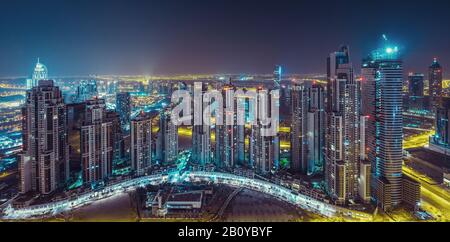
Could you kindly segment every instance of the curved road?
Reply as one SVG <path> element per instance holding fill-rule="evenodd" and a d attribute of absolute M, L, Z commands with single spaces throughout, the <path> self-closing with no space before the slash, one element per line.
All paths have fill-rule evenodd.
<path fill-rule="evenodd" d="M 22 208 L 14 208 L 10 205 L 3 210 L 3 219 L 24 219 L 36 217 L 46 217 L 53 216 L 62 212 L 72 210 L 89 204 L 96 201 L 151 184 L 156 185 L 166 182 L 175 183 L 182 181 L 191 182 L 198 182 L 203 181 L 242 187 L 268 194 L 272 196 L 300 207 L 308 211 L 320 214 L 327 217 L 338 216 L 342 216 L 354 218 L 361 220 L 372 220 L 372 215 L 339 207 L 296 193 L 289 189 L 272 183 L 257 179 L 252 179 L 231 174 L 215 172 L 185 172 L 180 175 L 179 173 L 151 175 L 127 180 L 116 183 L 97 191 L 93 191 L 73 196 L 64 200 Z"/>

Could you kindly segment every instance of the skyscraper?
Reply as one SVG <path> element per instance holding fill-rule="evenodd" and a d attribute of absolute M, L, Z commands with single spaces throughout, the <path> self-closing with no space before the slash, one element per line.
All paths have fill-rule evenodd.
<path fill-rule="evenodd" d="M 131 167 L 133 171 L 135 171 L 136 175 L 144 175 L 147 170 L 151 167 L 152 163 L 152 144 L 151 140 L 152 126 L 152 118 L 148 115 L 142 114 L 131 121 Z"/>
<path fill-rule="evenodd" d="M 439 103 L 439 101 L 442 96 L 442 71 L 443 71 L 441 66 L 437 60 L 437 58 L 434 58 L 433 63 L 430 65 L 429 70 L 429 94 L 431 102 L 431 107 L 432 111 L 435 111 L 437 107 L 438 109 Z"/>
<path fill-rule="evenodd" d="M 38 82 L 41 80 L 47 80 L 48 78 L 48 71 L 46 66 L 40 62 L 39 57 L 33 72 L 32 77 L 31 79 L 27 79 L 27 89 L 30 89 L 38 85 Z"/>
<path fill-rule="evenodd" d="M 31 191 L 43 194 L 49 194 L 65 183 L 69 175 L 69 161 L 68 146 L 67 123 L 67 113 L 61 92 L 54 84 L 52 80 L 39 80 L 38 85 L 27 92 L 25 105 L 22 109 L 23 121 L 22 120 L 23 150 L 20 156 L 19 168 L 20 176 L 20 193 L 26 193 Z"/>
<path fill-rule="evenodd" d="M 278 65 L 276 65 L 274 71 L 273 75 L 274 81 L 274 88 L 279 90 L 280 86 L 282 79 L 283 70 L 282 66 Z"/>
<path fill-rule="evenodd" d="M 107 115 L 105 100 L 101 99 L 95 99 L 86 101 L 85 119 L 81 128 L 81 146 L 82 168 L 83 183 L 93 184 L 100 182 L 108 178 L 112 173 L 112 163 L 114 156 L 115 135 L 114 134 L 114 115 Z"/>
<path fill-rule="evenodd" d="M 291 124 L 291 157 L 292 163 L 291 167 L 294 172 L 298 172 L 310 175 L 320 173 L 323 169 L 324 161 L 323 150 L 325 139 L 325 96 L 323 87 L 314 83 L 308 82 L 301 84 L 297 84 L 292 87 Z"/>
<path fill-rule="evenodd" d="M 384 210 L 391 210 L 401 202 L 402 196 L 402 159 L 403 155 L 402 144 L 403 132 L 402 121 L 403 123 L 402 112 L 403 66 L 398 51 L 398 47 L 388 46 L 373 51 L 370 56 L 363 65 L 363 73 L 367 73 L 366 78 L 372 80 L 368 88 L 367 102 L 373 104 L 368 117 L 366 140 L 368 147 L 368 159 L 371 163 L 371 191 L 373 201 Z"/>
<path fill-rule="evenodd" d="M 262 136 L 262 130 L 263 126 L 259 124 L 257 125 L 252 125 L 251 133 L 250 138 L 250 164 L 255 168 L 257 172 L 264 175 L 268 174 L 276 169 L 278 164 L 277 163 L 279 148 L 279 136 Z"/>
<path fill-rule="evenodd" d="M 160 121 L 159 126 L 158 141 L 160 145 L 160 150 L 158 150 L 159 154 L 159 158 L 163 165 L 170 165 L 174 164 L 178 156 L 178 126 L 174 124 L 171 120 L 171 115 L 170 110 L 165 110 L 160 113 Z"/>
<path fill-rule="evenodd" d="M 235 100 L 233 95 L 227 95 L 227 92 L 234 94 L 235 88 L 232 84 L 227 84 L 222 87 L 222 95 L 224 99 L 223 106 L 223 124 L 216 124 L 215 129 L 215 138 L 216 142 L 215 155 L 215 162 L 218 167 L 227 168 L 233 168 L 235 164 L 236 152 L 236 126 L 234 125 L 235 118 L 234 107 Z M 227 117 L 231 118 L 233 124 L 227 124 Z"/>
<path fill-rule="evenodd" d="M 409 110 L 423 110 L 424 106 L 424 75 L 419 73 L 410 73 L 408 76 L 408 92 L 409 96 L 408 101 L 408 106 Z"/>
<path fill-rule="evenodd" d="M 203 93 L 207 91 L 207 83 L 194 83 L 194 107 L 193 114 L 196 115 L 196 119 L 198 119 L 199 124 L 194 124 L 193 128 L 192 139 L 192 158 L 195 163 L 200 165 L 204 167 L 206 164 L 210 163 L 211 159 L 211 129 L 210 125 L 204 124 L 202 119 L 203 115 L 204 106 L 209 108 L 209 103 L 203 102 Z"/>
<path fill-rule="evenodd" d="M 343 46 L 338 52 L 331 53 L 328 59 L 328 66 L 327 77 L 328 75 L 326 114 L 327 118 L 326 137 L 325 151 L 326 167 L 326 179 L 327 191 L 334 201 L 339 204 L 344 204 L 351 200 L 356 200 L 358 197 L 358 174 L 360 162 L 360 112 L 359 83 L 354 77 L 353 68 L 350 59 L 349 50 L 347 46 Z"/>
<path fill-rule="evenodd" d="M 123 131 L 127 132 L 130 130 L 131 110 L 132 109 L 131 98 L 130 93 L 126 92 L 116 93 L 116 110 L 119 114 L 122 128 Z"/>
<path fill-rule="evenodd" d="M 98 96 L 97 84 L 96 80 L 92 80 L 86 81 L 88 80 L 82 80 L 77 88 L 77 92 L 76 101 L 82 103 L 80 102 L 84 102 Z"/>
<path fill-rule="evenodd" d="M 252 122 L 250 135 L 249 162 L 250 167 L 254 167 L 258 173 L 265 175 L 278 170 L 280 165 L 280 140 L 279 133 L 274 134 L 270 131 L 273 129 L 278 130 L 278 125 L 279 119 L 277 110 L 272 110 L 275 108 L 279 108 L 279 94 L 273 94 L 269 96 L 269 91 L 267 90 L 260 89 L 257 98 L 258 97 L 256 110 L 251 112 L 252 118 Z M 267 122 L 269 117 L 273 118 L 271 122 Z"/>

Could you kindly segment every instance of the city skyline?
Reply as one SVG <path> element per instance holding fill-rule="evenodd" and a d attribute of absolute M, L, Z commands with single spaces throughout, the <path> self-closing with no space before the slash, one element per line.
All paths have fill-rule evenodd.
<path fill-rule="evenodd" d="M 366 3 L 352 0 L 307 2 L 303 1 L 216 1 L 158 0 L 140 1 L 73 0 L 35 2 L 19 0 L 5 4 L 5 14 L 0 17 L 0 32 L 6 37 L 0 39 L 0 208 L 0 221 L 54 221 L 253 222 L 258 221 L 347 222 L 450 221 L 450 79 L 445 75 L 450 58 L 450 31 L 445 27 L 444 3 L 439 0 L 430 3 L 374 1 Z M 33 12 L 41 14 L 34 22 L 30 21 Z"/>
<path fill-rule="evenodd" d="M 434 1 L 432 5 L 413 1 L 403 5 L 402 1 L 391 3 L 386 1 L 364 2 L 347 0 L 339 3 L 324 1 L 314 3 L 299 1 L 283 1 L 276 3 L 269 1 L 244 1 L 237 3 L 230 1 L 133 1 L 127 4 L 123 1 L 97 1 L 93 3 L 82 1 L 73 2 L 69 1 L 40 1 L 36 8 L 47 13 L 34 17 L 39 21 L 32 25 L 30 21 L 35 15 L 29 7 L 33 2 L 24 0 L 5 3 L 5 13 L 0 18 L 0 30 L 5 37 L 0 40 L 0 50 L 5 57 L 0 60 L 1 76 L 25 76 L 37 57 L 54 69 L 49 76 L 101 74 L 140 74 L 144 75 L 201 73 L 205 74 L 228 73 L 268 73 L 277 64 L 285 67 L 285 73 L 325 73 L 325 60 L 316 56 L 322 56 L 334 50 L 336 45 L 349 45 L 352 49 L 353 63 L 357 63 L 367 56 L 367 52 L 381 40 L 373 37 L 385 34 L 401 45 L 407 72 L 425 72 L 431 60 L 436 57 L 443 63 L 450 63 L 450 51 L 447 46 L 449 33 L 445 25 L 449 17 L 445 12 L 448 1 Z M 369 21 L 371 17 L 366 17 L 366 10 L 384 17 L 374 21 Z M 329 26 L 330 20 L 334 22 L 334 27 Z M 355 67 L 355 72 L 359 74 L 359 68 Z"/>

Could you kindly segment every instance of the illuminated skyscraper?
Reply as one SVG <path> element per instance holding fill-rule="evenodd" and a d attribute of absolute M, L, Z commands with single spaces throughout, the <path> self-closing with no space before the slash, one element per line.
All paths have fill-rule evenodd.
<path fill-rule="evenodd" d="M 408 92 L 409 96 L 408 101 L 408 106 L 409 110 L 423 110 L 424 106 L 424 75 L 419 73 L 410 73 L 408 76 Z"/>
<path fill-rule="evenodd" d="M 257 172 L 264 175 L 269 173 L 278 169 L 279 149 L 279 136 L 262 136 L 262 125 L 253 125 L 251 130 L 250 141 L 250 164 L 255 168 Z"/>
<path fill-rule="evenodd" d="M 151 136 L 152 130 L 151 126 L 152 120 L 149 115 L 142 114 L 131 121 L 131 167 L 133 171 L 135 171 L 136 175 L 144 175 L 151 166 L 152 164 L 152 147 Z"/>
<path fill-rule="evenodd" d="M 197 116 L 199 124 L 193 126 L 192 141 L 192 158 L 194 162 L 202 166 L 204 166 L 211 162 L 211 127 L 203 123 L 203 115 L 197 115 L 203 113 L 204 108 L 209 107 L 209 103 L 203 102 L 203 93 L 207 91 L 207 83 L 194 83 L 194 107 L 193 114 Z"/>
<path fill-rule="evenodd" d="M 359 82 L 354 79 L 353 68 L 350 61 L 349 51 L 348 47 L 344 46 L 337 52 L 331 53 L 328 59 L 328 74 L 326 114 L 327 118 L 325 153 L 326 164 L 325 169 L 325 173 L 327 191 L 335 202 L 339 204 L 344 204 L 351 200 L 356 200 L 358 197 L 358 174 L 360 162 L 360 111 Z"/>
<path fill-rule="evenodd" d="M 402 196 L 402 162 L 403 152 L 402 148 L 403 130 L 402 104 L 403 74 L 403 67 L 402 62 L 399 58 L 398 47 L 388 46 L 373 51 L 370 56 L 363 65 L 363 73 L 367 74 L 366 78 L 371 80 L 368 91 L 367 102 L 373 104 L 368 117 L 366 140 L 368 148 L 368 159 L 371 163 L 371 191 L 373 201 L 379 206 L 385 210 L 390 210 L 396 207 L 401 202 Z"/>
<path fill-rule="evenodd" d="M 122 128 L 123 131 L 128 132 L 130 129 L 131 109 L 132 109 L 131 98 L 130 93 L 126 92 L 121 92 L 123 93 L 117 93 L 116 98 L 116 110 L 119 114 Z"/>
<path fill-rule="evenodd" d="M 280 88 L 280 84 L 282 80 L 283 70 L 282 66 L 278 65 L 274 67 L 276 68 L 275 69 L 273 74 L 274 82 L 274 87 L 275 89 L 279 89 Z"/>
<path fill-rule="evenodd" d="M 97 82 L 94 80 L 88 80 L 90 81 L 82 80 L 77 88 L 77 94 L 76 101 L 80 103 L 83 102 L 84 102 L 98 96 L 97 86 Z"/>
<path fill-rule="evenodd" d="M 22 123 L 23 145 L 23 150 L 21 155 L 19 164 L 20 182 L 19 187 L 22 194 L 30 191 L 37 192 L 41 194 L 48 194 L 54 191 L 65 183 L 69 175 L 69 160 L 68 145 L 67 122 L 67 113 L 61 92 L 54 84 L 52 80 L 40 80 L 37 85 L 27 92 L 25 105 L 22 110 L 23 119 Z"/>
<path fill-rule="evenodd" d="M 30 89 L 38 85 L 38 82 L 41 80 L 47 80 L 48 78 L 48 71 L 46 66 L 40 62 L 39 57 L 38 60 L 34 69 L 31 79 L 27 79 L 27 89 Z"/>
<path fill-rule="evenodd" d="M 249 162 L 250 166 L 255 168 L 258 173 L 265 175 L 278 170 L 280 163 L 280 138 L 278 133 L 275 135 L 270 134 L 269 130 L 272 125 L 278 126 L 278 124 L 268 124 L 260 117 L 268 117 L 274 114 L 272 108 L 278 108 L 278 106 L 274 107 L 269 100 L 275 98 L 274 102 L 279 103 L 279 96 L 274 96 L 262 95 L 258 95 L 258 105 L 256 113 L 257 113 L 256 122 L 251 125 L 250 142 L 250 160 Z"/>
<path fill-rule="evenodd" d="M 439 107 L 439 101 L 442 96 L 442 71 L 443 71 L 441 66 L 437 60 L 437 58 L 434 58 L 433 62 L 429 68 L 429 94 L 431 102 L 431 107 L 432 111 L 437 110 L 435 109 Z"/>
<path fill-rule="evenodd" d="M 114 155 L 115 136 L 114 133 L 115 130 L 113 116 L 107 114 L 105 100 L 101 99 L 94 99 L 86 101 L 85 119 L 81 128 L 81 147 L 82 169 L 83 183 L 94 184 L 103 181 L 109 177 L 112 173 L 112 167 Z"/>
<path fill-rule="evenodd" d="M 292 163 L 291 167 L 294 172 L 298 172 L 310 175 L 320 173 L 323 169 L 324 161 L 323 150 L 325 139 L 325 100 L 324 87 L 310 82 L 292 86 L 292 96 L 291 147 L 291 156 Z"/>
<path fill-rule="evenodd" d="M 171 120 L 171 115 L 170 110 L 166 110 L 160 113 L 160 120 L 158 137 L 158 141 L 160 145 L 160 150 L 157 152 L 160 152 L 159 158 L 163 165 L 173 165 L 177 159 L 178 153 L 178 127 Z"/>

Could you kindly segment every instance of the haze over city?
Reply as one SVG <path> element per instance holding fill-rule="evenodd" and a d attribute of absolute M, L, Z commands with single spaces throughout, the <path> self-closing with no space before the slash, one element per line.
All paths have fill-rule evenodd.
<path fill-rule="evenodd" d="M 187 0 L 143 1 L 139 0 L 123 1 L 114 0 L 80 1 L 67 0 L 63 1 L 42 1 L 20 0 L 3 2 L 0 18 L 0 52 L 2 56 L 0 63 L 0 76 L 26 76 L 34 65 L 37 57 L 52 67 L 51 76 L 98 74 L 165 74 L 270 73 L 274 64 L 284 65 L 286 73 L 325 73 L 325 55 L 342 44 L 351 46 L 353 63 L 359 63 L 373 47 L 379 45 L 382 34 L 386 34 L 402 47 L 406 71 L 424 72 L 433 57 L 437 57 L 444 63 L 450 63 L 450 30 L 447 25 L 450 20 L 448 10 L 449 2 L 444 0 L 422 1 L 356 1 L 352 0 L 336 1 L 282 1 Z M 359 65 L 354 67 L 359 73 Z"/>

